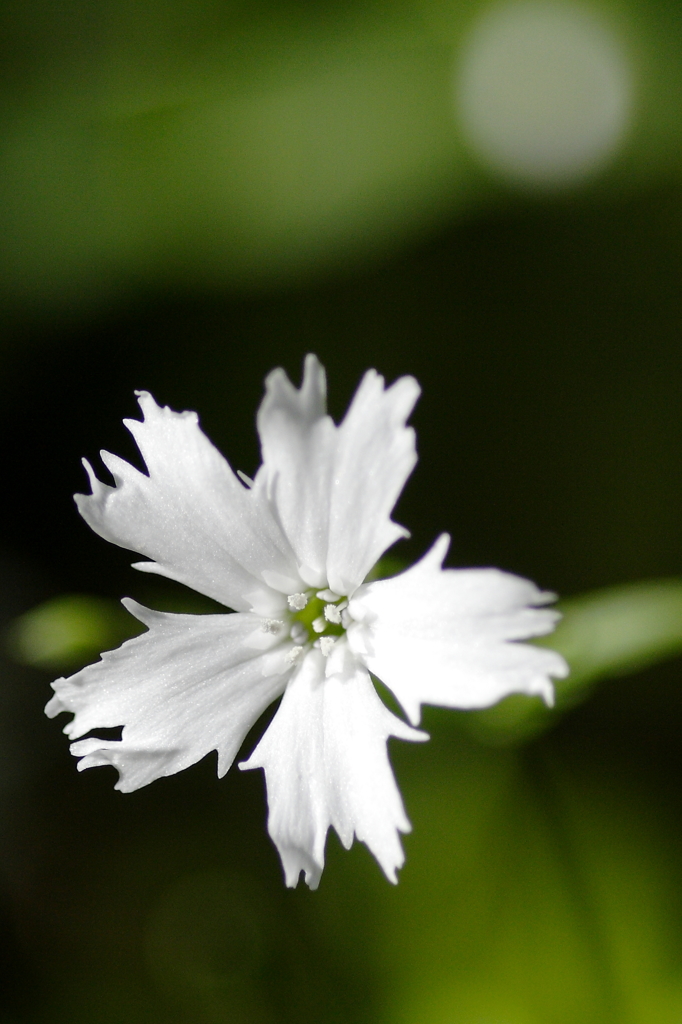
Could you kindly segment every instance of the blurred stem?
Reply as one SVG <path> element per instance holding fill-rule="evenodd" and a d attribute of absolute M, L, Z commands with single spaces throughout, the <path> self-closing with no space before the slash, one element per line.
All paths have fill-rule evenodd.
<path fill-rule="evenodd" d="M 551 751 L 547 741 L 540 741 L 528 745 L 519 752 L 520 764 L 540 817 L 546 827 L 548 836 L 578 918 L 593 971 L 595 990 L 600 996 L 600 1004 L 596 1009 L 595 1019 L 606 1024 L 627 1024 L 629 1017 L 626 1001 L 618 980 L 598 904 L 568 822 L 560 770 L 555 752 Z"/>

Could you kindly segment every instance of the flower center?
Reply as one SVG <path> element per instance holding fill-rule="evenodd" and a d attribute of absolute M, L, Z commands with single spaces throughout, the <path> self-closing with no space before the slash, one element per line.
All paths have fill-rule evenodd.
<path fill-rule="evenodd" d="M 324 656 L 328 657 L 336 642 L 337 638 L 345 634 L 347 623 L 347 600 L 329 590 L 316 592 L 312 590 L 304 593 L 290 595 L 288 599 L 291 627 L 290 636 L 301 652 L 305 645 L 311 644 L 319 648 Z"/>

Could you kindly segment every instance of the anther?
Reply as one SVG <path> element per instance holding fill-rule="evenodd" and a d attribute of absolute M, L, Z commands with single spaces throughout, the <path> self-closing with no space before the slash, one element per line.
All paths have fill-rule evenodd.
<path fill-rule="evenodd" d="M 285 624 L 280 620 L 268 619 L 263 619 L 261 626 L 262 632 L 276 635 Z"/>
<path fill-rule="evenodd" d="M 306 606 L 309 599 L 305 593 L 296 593 L 288 596 L 287 600 L 290 609 L 295 612 L 303 610 Z"/>
<path fill-rule="evenodd" d="M 321 600 L 328 602 L 335 602 L 339 600 L 340 596 L 336 594 L 336 593 L 329 589 L 318 591 L 316 596 Z"/>
<path fill-rule="evenodd" d="M 335 638 L 331 637 L 321 637 L 319 641 L 321 653 L 326 658 L 328 658 L 336 642 Z"/>
<path fill-rule="evenodd" d="M 299 658 L 304 649 L 303 646 L 295 646 L 286 654 L 286 661 L 293 665 Z"/>
<path fill-rule="evenodd" d="M 324 616 L 327 621 L 334 624 L 341 624 L 341 611 L 335 604 L 326 604 L 324 608 Z"/>
<path fill-rule="evenodd" d="M 326 622 L 324 616 L 320 616 L 312 622 L 312 626 L 313 630 L 317 633 L 322 633 L 326 628 Z"/>

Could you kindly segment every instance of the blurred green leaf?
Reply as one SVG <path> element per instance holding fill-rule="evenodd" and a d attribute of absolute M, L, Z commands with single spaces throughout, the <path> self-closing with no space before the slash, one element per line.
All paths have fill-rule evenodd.
<path fill-rule="evenodd" d="M 548 710 L 540 701 L 517 695 L 508 698 L 492 708 L 466 714 L 465 723 L 478 738 L 501 743 L 523 740 L 551 726 L 560 714 L 586 698 L 594 684 L 601 679 L 628 674 L 678 654 L 682 653 L 682 579 L 640 582 L 596 591 L 559 603 L 562 618 L 553 634 L 535 641 L 560 652 L 566 659 L 571 669 L 568 679 L 555 681 L 556 707 Z"/>
<path fill-rule="evenodd" d="M 12 623 L 6 636 L 7 646 L 13 658 L 23 664 L 53 670 L 72 670 L 96 658 L 103 651 L 117 646 L 125 640 L 143 631 L 143 626 L 116 601 L 85 595 L 64 595 L 52 599 L 27 612 Z"/>
<path fill-rule="evenodd" d="M 563 617 L 553 635 L 542 640 L 543 645 L 558 649 L 571 664 L 571 680 L 561 684 L 563 695 L 598 678 L 629 673 L 682 651 L 682 579 L 636 583 L 598 591 L 567 601 L 560 607 Z"/>

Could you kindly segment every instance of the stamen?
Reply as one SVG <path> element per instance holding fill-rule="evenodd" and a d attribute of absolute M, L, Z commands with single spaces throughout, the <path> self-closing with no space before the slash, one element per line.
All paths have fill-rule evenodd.
<path fill-rule="evenodd" d="M 308 602 L 308 596 L 304 593 L 296 593 L 288 596 L 287 599 L 289 607 L 292 611 L 297 612 L 303 610 L 306 606 Z"/>
<path fill-rule="evenodd" d="M 312 622 L 312 626 L 313 630 L 317 633 L 322 633 L 326 628 L 326 622 L 324 616 L 320 616 Z"/>
<path fill-rule="evenodd" d="M 335 604 L 326 604 L 324 608 L 324 616 L 327 621 L 336 624 L 341 624 L 341 611 Z"/>
<path fill-rule="evenodd" d="M 304 649 L 303 646 L 294 646 L 286 655 L 286 661 L 293 665 L 299 658 Z"/>
<path fill-rule="evenodd" d="M 328 658 L 336 642 L 335 638 L 331 637 L 321 637 L 319 641 L 321 653 L 326 658 Z"/>
<path fill-rule="evenodd" d="M 325 589 L 318 592 L 316 596 L 321 600 L 327 602 L 334 602 L 338 601 L 341 595 L 336 594 L 336 593 L 329 589 Z"/>
<path fill-rule="evenodd" d="M 280 620 L 270 619 L 263 619 L 261 626 L 262 632 L 270 634 L 276 635 L 285 624 Z"/>

